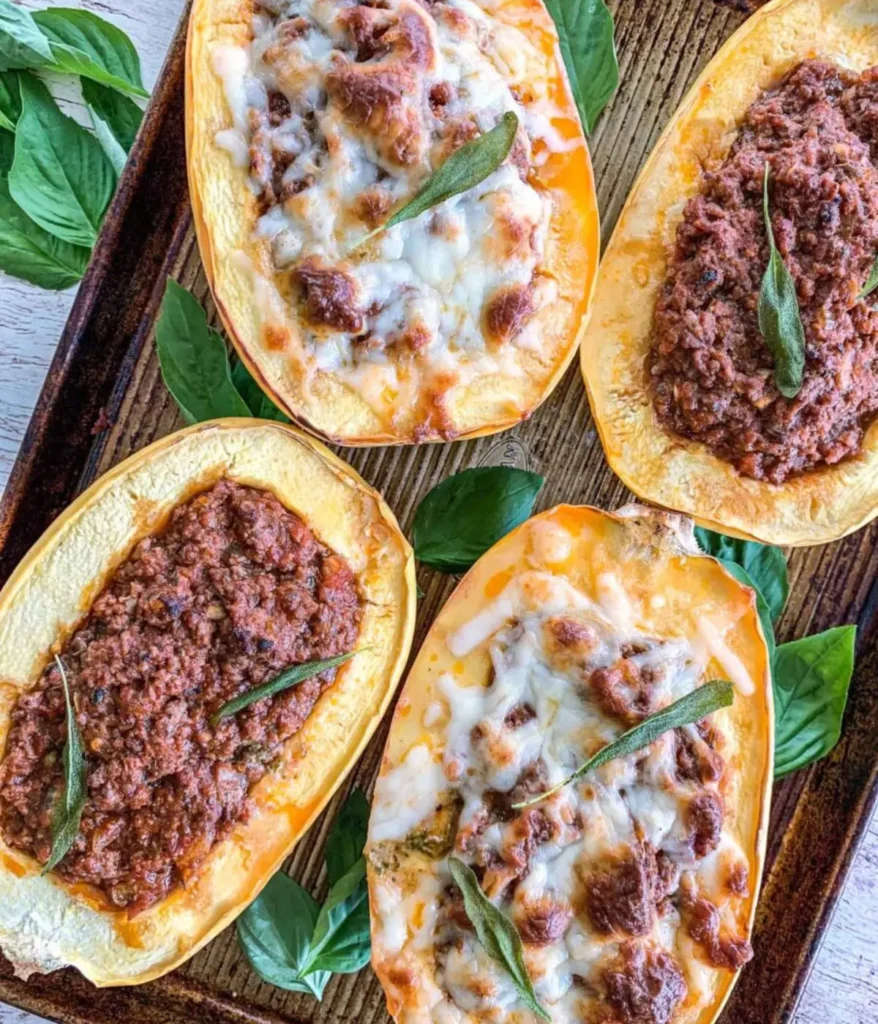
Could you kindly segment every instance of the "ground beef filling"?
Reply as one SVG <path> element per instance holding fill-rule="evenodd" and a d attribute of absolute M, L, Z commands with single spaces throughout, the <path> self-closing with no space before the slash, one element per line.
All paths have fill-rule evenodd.
<path fill-rule="evenodd" d="M 793 70 L 776 91 L 763 95 L 749 110 L 725 164 L 705 174 L 701 192 L 687 204 L 655 315 L 655 330 L 649 362 L 654 404 L 661 424 L 677 435 L 703 443 L 746 476 L 775 483 L 856 454 L 878 409 L 878 293 L 858 299 L 878 253 L 878 67 L 857 75 L 824 63 L 809 60 Z M 782 397 L 774 384 L 774 361 L 758 330 L 757 299 L 769 252 L 762 207 L 765 162 L 770 164 L 770 206 L 777 247 L 795 280 L 806 339 L 806 366 L 802 390 L 793 400 Z"/>
<path fill-rule="evenodd" d="M 61 652 L 74 697 L 88 763 L 88 795 L 77 840 L 57 870 L 67 881 L 95 884 L 113 905 L 136 914 L 158 901 L 196 872 L 214 845 L 249 815 L 251 787 L 277 762 L 281 745 L 299 730 L 334 675 L 332 670 L 211 726 L 208 718 L 228 700 L 270 679 L 294 664 L 351 651 L 357 639 L 362 609 L 355 578 L 345 560 L 320 544 L 306 525 L 269 494 L 224 480 L 174 511 L 164 531 L 140 542 L 94 603 L 90 614 Z M 59 672 L 52 666 L 16 705 L 0 775 L 0 829 L 6 842 L 45 863 L 50 853 L 52 812 L 61 791 L 61 753 L 66 736 L 63 694 Z"/>

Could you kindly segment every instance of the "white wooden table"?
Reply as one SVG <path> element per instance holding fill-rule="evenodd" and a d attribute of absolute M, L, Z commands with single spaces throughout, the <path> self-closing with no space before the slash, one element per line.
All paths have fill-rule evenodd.
<path fill-rule="evenodd" d="M 878 818 L 877 814 L 857 857 L 833 921 L 826 934 L 811 975 L 793 1017 L 794 1024 L 876 1024 L 878 1020 L 878 866 Z M 0 492 L 5 485 L 75 292 L 51 293 L 0 275 Z M 131 36 L 140 54 L 146 86 L 151 87 L 159 72 L 183 5 L 183 0 L 81 0 L 17 0 L 29 8 L 79 5 L 114 21 Z M 37 1018 L 0 1003 L 0 1024 L 37 1024 Z M 73 90 L 53 89 L 71 113 L 76 113 L 77 99 Z"/>

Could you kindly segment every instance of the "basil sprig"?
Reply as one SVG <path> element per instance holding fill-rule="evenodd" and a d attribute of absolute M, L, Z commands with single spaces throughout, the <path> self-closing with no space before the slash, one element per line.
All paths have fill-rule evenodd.
<path fill-rule="evenodd" d="M 210 717 L 209 722 L 214 725 L 223 719 L 233 716 L 245 708 L 258 701 L 286 690 L 329 669 L 335 668 L 351 660 L 359 652 L 353 651 L 326 659 L 298 664 L 284 671 L 273 679 L 242 694 L 226 703 Z"/>
<path fill-rule="evenodd" d="M 774 624 L 784 608 L 788 591 L 787 568 L 783 552 L 777 547 L 739 540 L 698 528 L 695 533 L 703 550 L 717 558 L 733 575 L 755 591 L 761 623 L 769 650 L 775 709 L 775 777 L 781 777 L 827 755 L 838 741 L 854 665 L 855 626 L 842 626 L 780 645 L 775 644 Z"/>
<path fill-rule="evenodd" d="M 49 41 L 39 28 L 30 12 L 8 0 L 0 0 L 0 70 L 24 69 L 44 66 L 52 62 L 52 53 Z"/>
<path fill-rule="evenodd" d="M 191 424 L 217 418 L 235 416 L 274 419 L 288 423 L 287 418 L 263 393 L 242 362 L 237 362 L 232 370 L 226 344 L 221 334 L 209 325 L 203 307 L 191 293 L 170 278 L 167 283 L 156 328 L 156 347 L 163 379 L 187 423 Z"/>
<path fill-rule="evenodd" d="M 600 750 L 565 779 L 548 790 L 525 801 L 511 805 L 517 810 L 525 809 L 548 798 L 576 780 L 612 760 L 627 756 L 649 746 L 664 733 L 700 721 L 712 713 L 733 703 L 734 689 L 730 682 L 722 680 L 712 680 L 700 686 L 668 706 L 645 719 Z"/>
<path fill-rule="evenodd" d="M 794 398 L 802 388 L 805 363 L 805 338 L 797 299 L 795 283 L 775 244 L 769 206 L 769 188 L 770 166 L 766 161 L 763 188 L 763 211 L 770 252 L 769 262 L 762 280 L 757 309 L 759 330 L 774 359 L 775 365 L 775 384 L 785 398 Z"/>
<path fill-rule="evenodd" d="M 490 957 L 502 967 L 514 984 L 522 1001 L 541 1019 L 551 1022 L 551 1016 L 538 1000 L 523 958 L 522 940 L 514 923 L 485 896 L 473 871 L 465 862 L 455 857 L 450 857 L 448 863 L 452 878 L 463 896 L 465 912 L 475 931 L 478 940 Z"/>
<path fill-rule="evenodd" d="M 252 967 L 263 980 L 288 990 L 308 993 L 320 1000 L 332 973 L 353 973 L 363 968 L 369 961 L 371 951 L 368 901 L 363 854 L 370 808 L 362 791 L 354 790 L 342 808 L 328 837 L 325 853 L 329 892 L 322 907 L 297 883 L 282 872 L 275 874 L 260 894 L 238 919 L 237 932 L 239 942 Z"/>
<path fill-rule="evenodd" d="M 126 95 L 88 79 L 82 79 L 82 94 L 87 106 L 97 138 L 117 173 L 121 174 L 143 117 L 143 111 Z"/>
<path fill-rule="evenodd" d="M 56 654 L 55 663 L 61 677 L 66 709 L 66 738 L 62 753 L 63 789 L 53 814 L 51 830 L 52 844 L 49 857 L 42 870 L 43 875 L 53 870 L 70 850 L 78 834 L 82 814 L 87 794 L 87 765 L 81 736 L 76 718 L 76 709 L 69 687 L 65 669 L 60 659 Z"/>
<path fill-rule="evenodd" d="M 862 300 L 868 297 L 874 291 L 878 288 L 878 257 L 877 255 L 873 264 L 868 278 L 862 290 L 857 296 L 857 300 Z"/>
<path fill-rule="evenodd" d="M 544 479 L 537 474 L 513 468 L 491 466 L 471 468 L 450 476 L 432 489 L 419 505 L 415 513 L 412 530 L 413 544 L 417 558 L 426 565 L 446 573 L 463 573 L 490 547 L 529 517 Z"/>
<path fill-rule="evenodd" d="M 404 221 L 415 218 L 446 200 L 471 189 L 486 179 L 503 163 L 512 147 L 518 128 L 518 118 L 514 112 L 506 112 L 494 128 L 461 146 L 432 174 L 411 199 L 395 212 L 388 220 L 368 234 L 357 244 L 357 248 L 380 233 Z"/>
<path fill-rule="evenodd" d="M 613 95 L 619 83 L 619 67 L 615 48 L 613 17 L 604 0 L 546 0 L 546 7 L 556 26 L 561 51 L 573 95 L 585 133 L 591 134 L 599 116 Z"/>

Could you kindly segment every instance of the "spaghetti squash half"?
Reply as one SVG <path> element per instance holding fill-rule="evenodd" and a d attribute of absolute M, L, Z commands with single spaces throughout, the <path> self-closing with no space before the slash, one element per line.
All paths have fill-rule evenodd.
<path fill-rule="evenodd" d="M 416 610 L 412 553 L 386 504 L 348 467 L 293 427 L 260 421 L 225 420 L 202 424 L 162 439 L 109 472 L 81 496 L 38 541 L 0 592 L 0 946 L 22 975 L 73 965 L 98 986 L 141 984 L 178 966 L 226 926 L 258 893 L 330 799 L 377 726 L 407 658 Z M 63 764 L 71 732 L 64 709 L 68 689 L 84 754 L 84 800 L 71 839 L 52 871 L 41 870 L 56 853 L 55 814 L 72 792 Z M 228 705 L 292 666 L 352 653 L 349 661 L 227 715 Z"/>
<path fill-rule="evenodd" d="M 449 440 L 498 432 L 527 417 L 553 389 L 572 357 L 584 326 L 598 263 L 599 225 L 590 158 L 563 67 L 554 26 L 540 0 L 423 4 L 413 0 L 358 4 L 248 0 L 195 0 L 188 41 L 187 132 L 190 193 L 204 266 L 223 322 L 242 360 L 279 407 L 305 428 L 337 443 L 359 445 Z M 491 130 L 510 111 L 518 115 L 517 135 L 506 160 L 478 185 L 361 243 L 409 199 L 464 144 Z"/>
<path fill-rule="evenodd" d="M 453 856 L 468 863 L 488 899 L 516 925 L 536 999 L 552 1021 L 604 1021 L 706 1024 L 716 1019 L 741 967 L 752 956 L 749 941 L 764 858 L 772 776 L 773 712 L 768 655 L 751 591 L 737 582 L 714 560 L 697 552 L 690 520 L 632 505 L 612 515 L 589 507 L 561 506 L 532 519 L 497 544 L 468 573 L 436 620 L 408 677 L 394 717 L 375 791 L 367 852 L 373 931 L 373 965 L 386 991 L 390 1011 L 399 1024 L 529 1024 L 539 1019 L 510 978 L 478 940 L 448 863 Z M 595 752 L 647 717 L 717 677 L 734 683 L 734 702 L 697 723 L 682 726 L 548 794 Z"/>
<path fill-rule="evenodd" d="M 610 465 L 635 494 L 729 533 L 787 546 L 830 542 L 866 524 L 878 511 L 878 294 L 869 288 L 878 255 L 878 8 L 877 0 L 774 0 L 751 17 L 727 42 L 700 76 L 663 134 L 630 195 L 602 263 L 593 314 L 580 357 L 594 418 Z M 789 319 L 783 332 L 774 330 L 765 286 L 772 234 L 777 251 L 772 263 L 775 283 L 784 265 L 794 287 L 804 346 Z M 783 382 L 785 362 L 799 357 L 805 366 L 798 380 Z"/>

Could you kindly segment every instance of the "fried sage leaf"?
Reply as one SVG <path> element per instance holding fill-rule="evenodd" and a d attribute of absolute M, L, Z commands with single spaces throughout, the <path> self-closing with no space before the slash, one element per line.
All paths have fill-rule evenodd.
<path fill-rule="evenodd" d="M 503 162 L 510 151 L 518 129 L 518 117 L 512 112 L 506 112 L 495 127 L 460 147 L 432 174 L 412 198 L 400 208 L 383 224 L 368 234 L 359 244 L 402 222 L 416 217 L 454 196 L 467 191 L 479 184 L 492 174 Z"/>
<path fill-rule="evenodd" d="M 573 95 L 585 132 L 590 135 L 600 114 L 613 95 L 619 83 L 619 69 L 615 46 L 613 17 L 604 0 L 546 0 L 546 6 L 556 26 L 561 51 Z"/>
<path fill-rule="evenodd" d="M 124 31 L 90 11 L 72 8 L 54 7 L 34 13 L 33 19 L 49 42 L 51 52 L 50 69 L 58 72 L 74 74 L 93 80 L 123 93 L 144 98 L 149 96 L 143 87 L 139 57 L 133 43 Z"/>
<path fill-rule="evenodd" d="M 473 926 L 479 941 L 485 950 L 505 971 L 513 982 L 521 999 L 531 1011 L 544 1020 L 551 1021 L 551 1016 L 538 1000 L 524 962 L 522 941 L 514 923 L 507 917 L 485 896 L 473 871 L 465 862 L 455 857 L 449 857 L 448 864 L 453 880 L 462 893 L 466 915 Z"/>
<path fill-rule="evenodd" d="M 272 696 L 332 668 L 337 667 L 352 659 L 358 652 L 354 651 L 326 659 L 298 664 L 286 670 L 273 679 L 242 694 L 223 705 L 210 719 L 211 724 L 215 724 L 221 720 L 230 717 L 259 700 Z"/>
<path fill-rule="evenodd" d="M 772 674 L 775 703 L 775 777 L 780 777 L 823 757 L 831 751 L 838 741 L 854 664 L 856 626 L 839 627 L 778 646 L 774 657 Z"/>
<path fill-rule="evenodd" d="M 415 513 L 412 534 L 416 557 L 424 564 L 446 573 L 464 572 L 495 543 L 528 518 L 544 479 L 537 474 L 513 468 L 492 466 L 471 468 L 450 476 L 432 489 L 419 505 Z"/>
<path fill-rule="evenodd" d="M 698 722 L 710 714 L 733 703 L 734 691 L 731 683 L 723 680 L 713 680 L 700 686 L 663 709 L 650 716 L 601 749 L 564 780 L 546 791 L 526 801 L 512 805 L 514 809 L 524 809 L 542 801 L 593 770 L 612 760 L 629 755 L 649 746 L 660 736 L 668 731 Z"/>
<path fill-rule="evenodd" d="M 770 252 L 769 262 L 762 280 L 758 303 L 758 322 L 760 332 L 775 361 L 775 384 L 785 398 L 794 398 L 802 388 L 805 363 L 805 339 L 794 281 L 775 244 L 769 206 L 769 188 L 770 166 L 766 161 L 764 176 L 763 199 L 763 211 Z"/>
<path fill-rule="evenodd" d="M 48 232 L 71 244 L 90 247 L 94 244 L 105 212 L 115 191 L 116 173 L 95 137 L 71 118 L 62 113 L 43 84 L 32 75 L 20 75 L 22 110 L 15 134 L 15 156 L 9 176 L 9 188 L 13 199 L 28 216 Z"/>
<path fill-rule="evenodd" d="M 868 297 L 874 291 L 878 288 L 878 257 L 877 255 L 868 278 L 863 288 L 856 298 L 862 300 Z"/>
<path fill-rule="evenodd" d="M 52 844 L 49 858 L 42 870 L 43 874 L 53 870 L 70 850 L 77 836 L 87 793 L 87 765 L 82 741 L 76 717 L 76 709 L 69 687 L 66 672 L 60 659 L 56 654 L 55 663 L 61 677 L 66 707 L 66 738 L 62 754 L 63 780 L 63 790 L 54 811 L 51 830 Z"/>

